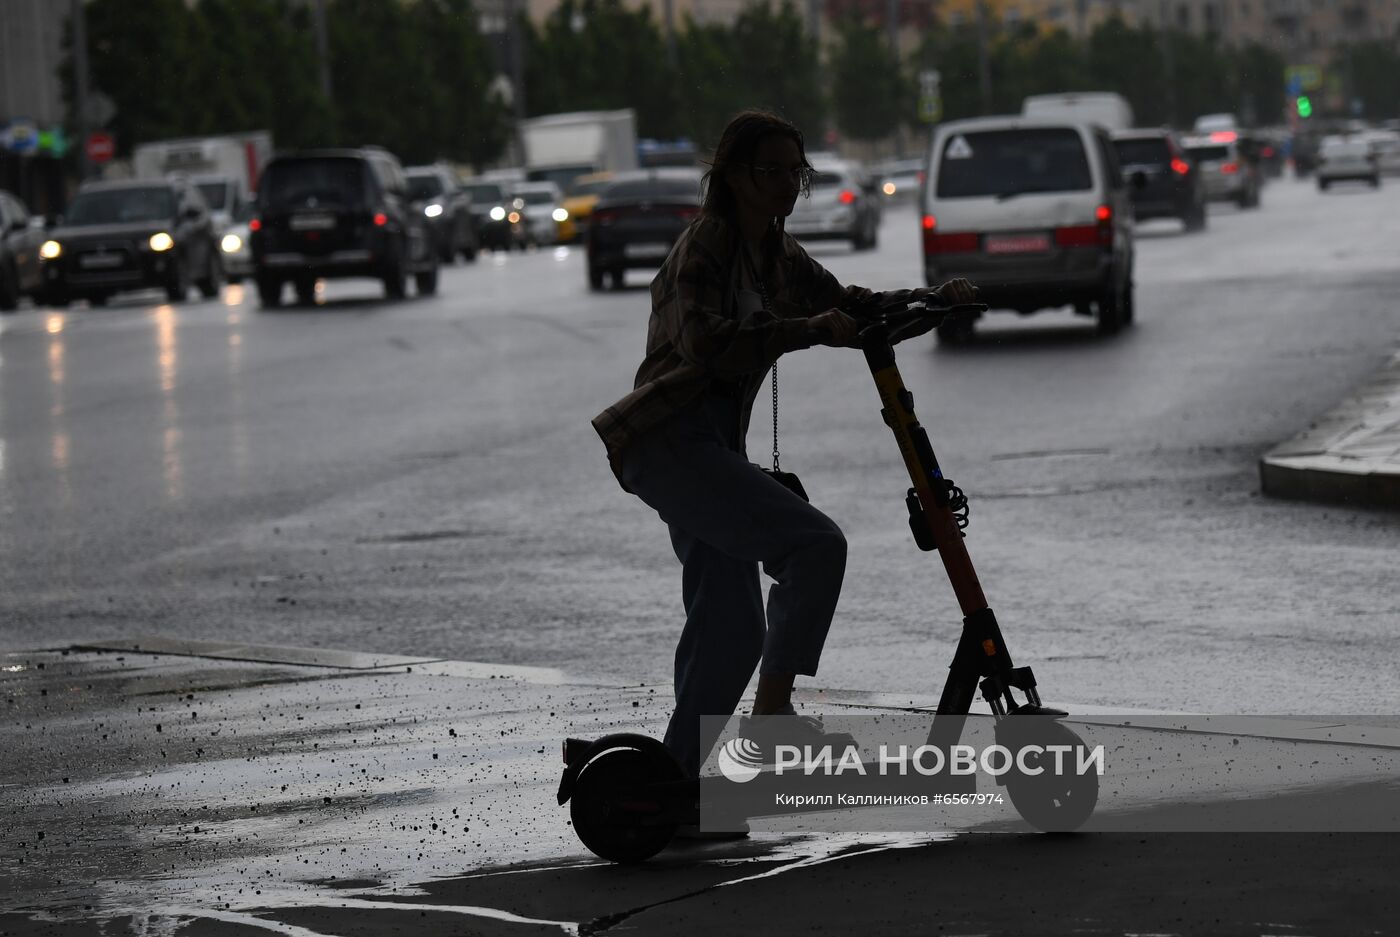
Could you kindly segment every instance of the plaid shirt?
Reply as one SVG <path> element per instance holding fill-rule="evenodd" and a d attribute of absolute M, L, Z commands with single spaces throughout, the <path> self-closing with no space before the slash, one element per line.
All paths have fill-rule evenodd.
<path fill-rule="evenodd" d="M 738 386 L 741 402 L 740 439 L 746 436 L 753 405 L 765 374 L 783 353 L 810 347 L 822 338 L 810 329 L 807 318 L 833 308 L 846 308 L 876 295 L 861 287 L 844 287 L 785 233 L 770 238 L 768 256 L 774 258 L 762 275 L 771 308 L 744 316 L 736 312 L 737 273 L 742 242 L 736 229 L 723 219 L 702 215 L 682 233 L 651 285 L 652 311 L 648 326 L 646 355 L 636 375 L 634 390 L 593 419 L 592 424 L 604 442 L 613 471 L 621 481 L 620 456 L 628 444 L 684 407 L 717 381 Z"/>

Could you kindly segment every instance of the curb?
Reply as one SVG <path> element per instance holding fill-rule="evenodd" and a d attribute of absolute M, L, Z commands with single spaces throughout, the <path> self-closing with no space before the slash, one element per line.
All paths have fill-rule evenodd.
<path fill-rule="evenodd" d="M 1270 451 L 1259 461 L 1262 493 L 1277 498 L 1344 504 L 1353 507 L 1372 507 L 1400 509 L 1400 352 L 1379 369 L 1356 393 L 1302 433 Z"/>

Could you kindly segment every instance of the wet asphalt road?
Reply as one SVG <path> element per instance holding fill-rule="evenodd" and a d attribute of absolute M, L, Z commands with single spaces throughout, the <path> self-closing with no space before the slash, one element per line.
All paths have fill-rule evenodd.
<path fill-rule="evenodd" d="M 145 632 L 552 666 L 629 681 L 665 679 L 678 622 L 678 570 L 656 517 L 615 486 L 587 420 L 628 388 L 641 351 L 648 300 L 642 273 L 623 292 L 588 293 L 578 250 L 553 249 L 448 269 L 439 296 L 386 305 L 372 283 L 331 283 L 320 307 L 261 313 L 247 289 L 172 308 L 136 295 L 107 309 L 27 310 L 0 320 L 0 647 L 25 648 Z M 1215 711 L 1397 712 L 1400 656 L 1382 653 L 1400 624 L 1393 558 L 1400 526 L 1394 515 L 1260 499 L 1255 460 L 1344 397 L 1396 344 L 1400 280 L 1392 249 L 1400 228 L 1400 185 L 1324 194 L 1289 180 L 1268 187 L 1261 210 L 1214 209 L 1205 234 L 1185 237 L 1168 221 L 1147 226 L 1138 241 L 1138 326 L 1109 341 L 1066 310 L 1025 319 L 998 314 L 968 349 L 936 350 L 928 338 L 901 347 L 900 365 L 946 470 L 973 499 L 969 548 L 1016 655 L 1035 662 L 1042 686 L 1055 700 Z M 906 483 L 859 354 L 821 348 L 783 363 L 783 461 L 846 530 L 852 546 L 846 588 L 817 683 L 920 693 L 936 686 L 958 624 L 942 571 L 909 543 L 901 495 Z M 884 289 L 919 282 L 916 217 L 909 208 L 888 211 L 876 253 L 823 244 L 812 251 L 842 279 Z M 750 445 L 756 457 L 766 450 L 767 419 L 757 414 Z"/>
<path fill-rule="evenodd" d="M 1399 735 L 1395 725 L 1234 719 L 1230 726 L 1164 733 L 1147 725 L 1191 726 L 1179 719 L 1083 715 L 1075 729 L 1112 752 L 1098 811 L 1084 832 L 1066 837 L 1031 834 L 1010 807 L 899 808 L 862 812 L 859 834 L 837 815 L 794 823 L 756 818 L 753 838 L 739 843 L 675 844 L 642 866 L 613 866 L 586 854 L 554 799 L 559 735 L 593 736 L 623 728 L 658 733 L 666 717 L 665 687 L 582 685 L 548 672 L 442 662 L 347 659 L 294 663 L 272 650 L 261 663 L 141 652 L 75 651 L 0 655 L 0 745 L 7 755 L 0 767 L 0 935 L 7 937 L 151 937 L 155 935 L 382 935 L 1021 934 L 1377 934 L 1394 932 Z M 827 713 L 894 712 L 869 695 L 801 699 Z M 982 794 L 999 790 L 979 777 Z"/>
<path fill-rule="evenodd" d="M 550 747 L 563 731 L 659 727 L 678 612 L 678 573 L 659 522 L 613 484 L 586 420 L 627 387 L 640 353 L 647 301 L 640 274 L 623 293 L 587 294 L 577 251 L 539 251 L 448 270 L 439 297 L 384 305 L 370 284 L 331 284 L 319 308 L 263 314 L 244 292 L 173 308 L 135 297 L 104 310 L 25 310 L 0 321 L 0 651 L 155 633 L 554 667 L 633 688 L 538 696 L 503 688 L 482 699 L 409 689 L 393 677 L 193 665 L 112 660 L 67 678 L 61 698 L 29 698 L 6 726 L 4 892 L 64 902 L 65 922 L 0 916 L 0 933 L 173 934 L 194 904 L 199 934 L 558 933 L 583 924 L 617 933 L 1385 933 L 1395 922 L 1394 834 L 1155 836 L 1107 833 L 1066 842 L 1044 837 L 759 838 L 750 846 L 674 856 L 629 876 L 585 860 L 552 804 Z M 1258 212 L 1215 211 L 1203 236 L 1154 224 L 1139 239 L 1138 327 L 1107 342 L 1069 314 L 991 320 L 973 346 L 948 353 L 925 340 L 901 348 L 900 364 L 946 470 L 974 501 L 969 548 L 1019 661 L 1033 663 L 1047 697 L 1070 703 L 1231 712 L 1397 713 L 1395 515 L 1262 500 L 1254 460 L 1329 408 L 1392 352 L 1399 323 L 1400 186 L 1320 195 L 1308 186 L 1277 183 Z M 846 530 L 852 545 L 846 592 L 818 683 L 926 700 L 936 689 L 956 632 L 955 604 L 936 565 L 907 542 L 899 465 L 858 354 L 823 349 L 790 358 L 783 367 L 783 459 Z M 918 282 L 915 217 L 890 211 L 877 253 L 813 248 L 840 278 L 880 288 Z M 767 424 L 759 415 L 750 447 L 764 453 Z M 528 875 L 497 867 L 534 859 Z"/>

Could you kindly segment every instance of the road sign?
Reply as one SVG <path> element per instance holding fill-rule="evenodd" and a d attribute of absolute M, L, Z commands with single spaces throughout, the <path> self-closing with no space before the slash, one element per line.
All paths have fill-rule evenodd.
<path fill-rule="evenodd" d="M 934 123 L 941 119 L 943 110 L 940 87 L 941 73 L 936 70 L 924 70 L 919 73 L 920 94 L 918 105 L 918 116 L 921 122 Z"/>
<path fill-rule="evenodd" d="M 94 131 L 88 135 L 85 145 L 85 153 L 89 161 L 95 163 L 104 163 L 110 161 L 115 156 L 115 141 L 112 135 L 104 131 Z"/>
<path fill-rule="evenodd" d="M 38 128 L 33 122 L 22 119 L 12 121 L 0 130 L 0 147 L 15 153 L 30 153 L 37 149 L 39 132 Z"/>
<path fill-rule="evenodd" d="M 1321 70 L 1317 65 L 1295 65 L 1286 67 L 1285 73 L 1286 85 L 1294 95 L 1299 91 L 1313 91 L 1321 87 L 1323 82 Z"/>

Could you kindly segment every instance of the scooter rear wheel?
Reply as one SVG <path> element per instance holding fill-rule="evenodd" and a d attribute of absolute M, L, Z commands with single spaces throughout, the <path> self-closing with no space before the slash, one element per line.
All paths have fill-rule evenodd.
<path fill-rule="evenodd" d="M 1001 720 L 996 729 L 997 743 L 1015 752 L 1024 745 L 1052 746 L 1070 746 L 1072 753 L 1063 760 L 1069 770 L 1062 773 L 1046 770 L 1038 775 L 1023 774 L 1014 769 L 1006 775 L 1006 788 L 1012 802 L 1025 821 L 1043 832 L 1072 832 L 1089 820 L 1096 806 L 1099 792 L 1099 777 L 1092 769 L 1082 774 L 1075 772 L 1079 751 L 1085 744 L 1082 738 L 1063 724 L 1041 716 L 1017 716 L 1013 714 Z"/>
<path fill-rule="evenodd" d="M 603 859 L 626 864 L 642 862 L 660 852 L 671 841 L 677 825 L 662 818 L 668 807 L 659 793 L 649 789 L 652 785 L 683 780 L 683 771 L 668 750 L 658 742 L 650 739 L 651 745 L 629 745 L 608 748 L 589 758 L 575 780 L 570 805 L 570 813 L 576 834 L 588 849 Z"/>

